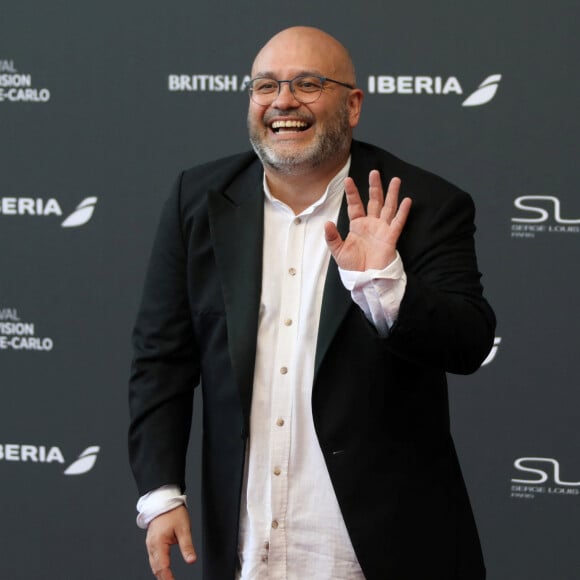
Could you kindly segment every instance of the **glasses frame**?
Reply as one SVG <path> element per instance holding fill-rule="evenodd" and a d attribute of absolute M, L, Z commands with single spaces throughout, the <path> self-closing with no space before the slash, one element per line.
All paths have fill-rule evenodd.
<path fill-rule="evenodd" d="M 252 101 L 261 106 L 268 106 L 278 97 L 281 91 L 283 83 L 287 83 L 290 91 L 295 99 L 302 104 L 310 104 L 316 102 L 322 94 L 324 89 L 324 84 L 330 82 L 342 86 L 351 90 L 356 89 L 353 85 L 327 77 L 311 74 L 300 74 L 293 78 L 286 80 L 279 80 L 271 77 L 263 76 L 256 77 L 247 81 L 246 86 Z M 313 78 L 317 79 L 321 82 L 321 86 L 320 90 L 314 99 L 305 101 L 295 93 L 294 81 L 305 78 Z M 272 98 L 270 102 L 266 103 L 258 102 L 254 97 L 253 83 L 256 81 L 260 80 L 265 79 L 277 83 L 277 91 L 272 93 Z"/>

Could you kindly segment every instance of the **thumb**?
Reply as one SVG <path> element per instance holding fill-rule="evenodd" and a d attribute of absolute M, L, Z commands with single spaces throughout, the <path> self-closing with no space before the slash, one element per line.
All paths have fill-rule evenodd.
<path fill-rule="evenodd" d="M 192 541 L 192 537 L 191 532 L 189 528 L 181 528 L 178 530 L 176 530 L 176 537 L 182 557 L 186 563 L 190 564 L 196 561 L 197 555 L 194 547 Z"/>
<path fill-rule="evenodd" d="M 325 233 L 325 239 L 328 247 L 332 255 L 336 257 L 343 243 L 341 236 L 335 224 L 329 221 L 324 225 Z"/>

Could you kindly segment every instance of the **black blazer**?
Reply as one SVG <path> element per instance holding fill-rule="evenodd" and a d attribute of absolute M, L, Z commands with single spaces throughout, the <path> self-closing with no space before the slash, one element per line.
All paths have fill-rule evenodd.
<path fill-rule="evenodd" d="M 410 165 L 373 146 L 354 141 L 350 173 L 365 196 L 370 169 L 378 169 L 385 184 L 395 175 L 402 179 L 401 195 L 413 198 L 411 213 L 398 245 L 408 279 L 397 322 L 386 339 L 379 337 L 340 282 L 336 264 L 331 260 L 326 279 L 317 347 L 312 406 L 318 440 L 357 556 L 367 580 L 479 580 L 486 577 L 478 537 L 450 433 L 445 372 L 468 374 L 476 370 L 492 347 L 495 325 L 494 314 L 483 297 L 474 248 L 474 209 L 471 197 L 437 176 Z M 240 498 L 251 401 L 261 281 L 263 214 L 262 166 L 253 153 L 245 153 L 196 167 L 182 173 L 164 208 L 152 253 L 141 306 L 134 332 L 134 356 L 130 389 L 130 457 L 140 495 L 169 482 L 185 486 L 185 457 L 189 434 L 194 386 L 201 384 L 204 399 L 203 450 L 203 553 L 204 579 L 233 580 L 237 557 L 237 537 Z M 339 218 L 339 228 L 345 236 L 349 226 L 344 203 Z"/>

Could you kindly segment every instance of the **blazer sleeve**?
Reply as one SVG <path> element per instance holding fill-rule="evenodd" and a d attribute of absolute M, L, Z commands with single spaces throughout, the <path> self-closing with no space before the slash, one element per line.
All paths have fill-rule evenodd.
<path fill-rule="evenodd" d="M 192 417 L 194 388 L 199 382 L 199 352 L 193 335 L 187 288 L 187 247 L 182 225 L 180 206 L 182 173 L 163 209 L 153 247 L 146 277 L 142 299 L 132 337 L 134 355 L 132 361 L 129 392 L 130 422 L 129 437 L 129 451 L 131 466 L 141 495 L 164 484 L 178 484 L 185 490 L 185 460 Z"/>
<path fill-rule="evenodd" d="M 484 297 L 476 258 L 474 236 L 475 209 L 471 196 L 453 187 L 450 193 L 440 196 L 433 190 L 433 198 L 421 194 L 415 199 L 407 226 L 400 240 L 399 249 L 407 275 L 407 285 L 397 319 L 388 338 L 388 348 L 398 356 L 414 363 L 454 373 L 467 374 L 476 371 L 492 348 L 496 323 L 494 313 Z"/>

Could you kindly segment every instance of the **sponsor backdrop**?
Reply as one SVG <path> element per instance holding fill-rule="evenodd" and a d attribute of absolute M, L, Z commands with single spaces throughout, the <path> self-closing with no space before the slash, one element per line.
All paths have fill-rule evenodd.
<path fill-rule="evenodd" d="M 473 195 L 478 209 L 478 252 L 488 296 L 500 321 L 495 346 L 480 371 L 471 377 L 451 377 L 450 391 L 454 432 L 480 530 L 490 579 L 563 580 L 580 579 L 580 382 L 578 287 L 580 283 L 580 200 L 578 194 L 578 4 L 567 0 L 474 3 L 301 1 L 281 7 L 259 0 L 250 4 L 219 1 L 63 2 L 5 0 L 0 21 L 0 449 L 1 577 L 14 579 L 149 578 L 142 533 L 134 524 L 136 492 L 127 463 L 126 442 L 129 341 L 153 234 L 162 202 L 180 169 L 247 148 L 245 117 L 247 97 L 242 87 L 257 48 L 277 30 L 297 23 L 323 27 L 350 47 L 366 97 L 357 137 L 377 144 L 458 184 Z M 197 476 L 198 446 L 191 445 L 190 490 L 194 520 L 199 512 Z M 176 565 L 178 578 L 200 578 L 200 569 Z"/>

